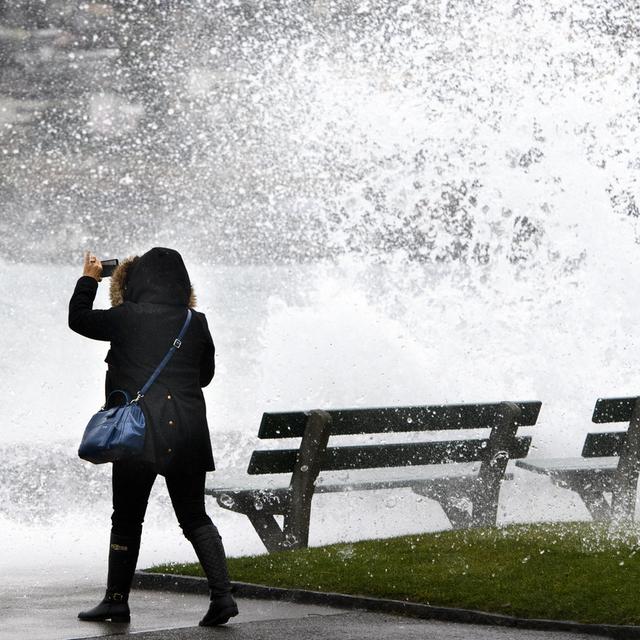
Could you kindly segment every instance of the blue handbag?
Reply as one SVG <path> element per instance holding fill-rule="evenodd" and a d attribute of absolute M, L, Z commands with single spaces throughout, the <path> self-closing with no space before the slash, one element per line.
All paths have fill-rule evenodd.
<path fill-rule="evenodd" d="M 94 415 L 86 426 L 78 452 L 79 457 L 95 464 L 100 464 L 128 458 L 142 453 L 145 439 L 145 416 L 138 402 L 145 395 L 180 345 L 191 320 L 192 312 L 188 308 L 187 317 L 178 336 L 161 362 L 133 400 L 125 390 L 115 390 L 110 393 L 104 406 Z M 109 407 L 111 397 L 117 394 L 124 396 L 125 403 L 117 406 Z"/>

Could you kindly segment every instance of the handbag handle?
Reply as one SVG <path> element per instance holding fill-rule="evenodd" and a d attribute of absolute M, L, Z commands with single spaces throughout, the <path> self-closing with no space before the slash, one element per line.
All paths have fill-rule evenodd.
<path fill-rule="evenodd" d="M 117 389 L 110 392 L 101 410 L 105 410 L 109 405 L 112 396 L 116 394 L 121 394 L 124 396 L 125 400 L 124 404 L 130 404 L 131 400 L 130 394 L 125 390 Z"/>
<path fill-rule="evenodd" d="M 144 386 L 138 391 L 136 397 L 129 403 L 131 404 L 136 403 L 143 397 L 172 357 L 177 349 L 181 347 L 183 337 L 190 323 L 192 315 L 191 309 L 187 309 L 187 316 L 177 338 L 173 342 L 171 347 Z"/>

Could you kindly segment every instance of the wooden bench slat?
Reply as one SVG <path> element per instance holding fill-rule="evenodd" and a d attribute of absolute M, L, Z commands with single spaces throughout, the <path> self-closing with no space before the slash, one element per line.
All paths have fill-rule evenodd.
<path fill-rule="evenodd" d="M 485 455 L 489 442 L 487 438 L 458 441 L 446 441 L 375 445 L 332 447 L 327 448 L 321 462 L 321 470 L 342 470 L 427 465 L 448 462 L 469 462 L 481 460 Z M 296 462 L 298 449 L 285 449 L 283 450 L 257 450 L 253 452 L 248 469 L 248 474 L 287 473 L 292 472 Z M 510 458 L 522 458 L 526 456 L 531 442 L 531 436 L 521 436 L 516 438 L 508 452 Z"/>
<path fill-rule="evenodd" d="M 616 456 L 620 456 L 626 439 L 626 431 L 624 432 L 588 433 L 586 437 L 582 452 L 582 456 L 586 458 Z"/>
<path fill-rule="evenodd" d="M 436 482 L 477 478 L 480 467 L 480 462 L 445 465 L 432 465 L 421 469 L 418 477 L 410 468 L 352 470 L 347 478 L 335 475 L 339 472 L 325 472 L 319 479 L 315 487 L 315 494 L 333 493 L 337 492 L 417 487 Z M 248 494 L 259 496 L 282 493 L 290 489 L 288 482 L 282 476 L 278 476 L 280 483 L 276 484 L 263 482 L 269 476 L 254 476 L 243 484 L 222 481 L 222 484 L 208 484 L 205 488 L 205 494 L 216 497 L 223 496 L 235 496 Z"/>
<path fill-rule="evenodd" d="M 328 411 L 332 418 L 331 435 L 343 435 L 440 430 L 448 429 L 453 430 L 491 427 L 502 409 L 500 402 L 491 404 L 459 405 L 438 405 L 419 407 L 403 407 L 332 410 Z M 262 439 L 302 437 L 308 416 L 306 412 L 263 413 L 258 437 Z M 521 410 L 521 414 L 517 421 L 517 426 L 532 426 L 536 424 L 541 405 L 539 401 L 515 402 Z"/>
<path fill-rule="evenodd" d="M 515 461 L 516 466 L 536 473 L 545 474 L 553 474 L 586 472 L 590 473 L 599 472 L 610 472 L 616 470 L 620 458 L 612 456 L 611 457 L 589 458 L 544 458 L 524 459 Z"/>
<path fill-rule="evenodd" d="M 592 420 L 595 423 L 630 422 L 632 413 L 637 397 L 628 397 L 624 398 L 601 398 L 597 400 L 594 409 Z"/>

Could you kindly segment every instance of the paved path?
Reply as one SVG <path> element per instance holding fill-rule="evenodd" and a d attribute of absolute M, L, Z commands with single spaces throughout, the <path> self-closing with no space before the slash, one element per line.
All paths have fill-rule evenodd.
<path fill-rule="evenodd" d="M 207 596 L 156 591 L 135 590 L 131 595 L 132 623 L 128 625 L 105 623 L 88 623 L 77 620 L 77 612 L 97 604 L 103 594 L 103 590 L 95 586 L 51 586 L 26 589 L 16 589 L 7 594 L 3 592 L 0 604 L 0 640 L 65 640 L 109 635 L 136 634 L 145 631 L 190 627 L 196 625 L 208 607 Z M 264 600 L 241 600 L 241 614 L 234 620 L 240 623 L 285 619 L 293 617 L 304 619 L 310 616 L 335 614 L 338 610 L 310 605 L 295 605 Z"/>
<path fill-rule="evenodd" d="M 225 627 L 207 629 L 195 626 L 208 606 L 206 596 L 158 591 L 135 590 L 131 595 L 132 623 L 128 625 L 115 625 L 107 623 L 84 623 L 76 620 L 78 610 L 95 604 L 101 596 L 101 588 L 95 585 L 69 586 L 54 585 L 45 587 L 16 588 L 3 592 L 0 601 L 0 640 L 67 640 L 96 637 L 134 635 L 141 640 L 196 640 L 224 635 L 228 640 L 281 640 L 289 637 L 298 640 L 361 640 L 456 640 L 461 639 L 494 640 L 586 640 L 595 636 L 558 632 L 545 632 L 420 620 L 382 614 L 348 611 L 328 607 L 249 599 L 238 600 L 241 614 Z"/>
<path fill-rule="evenodd" d="M 305 640 L 492 640 L 593 640 L 595 636 L 548 632 L 539 632 L 418 620 L 372 613 L 344 612 L 337 614 L 312 615 L 290 619 L 237 623 L 218 630 L 196 628 L 144 633 L 135 637 L 141 640 L 202 640 L 221 633 L 228 640 L 282 640 L 286 639 Z"/>

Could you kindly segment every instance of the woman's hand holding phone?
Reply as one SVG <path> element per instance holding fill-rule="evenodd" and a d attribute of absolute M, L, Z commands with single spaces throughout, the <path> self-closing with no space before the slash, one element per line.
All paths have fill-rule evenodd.
<path fill-rule="evenodd" d="M 102 273 L 103 269 L 100 261 L 95 255 L 88 251 L 85 251 L 84 258 L 84 264 L 83 275 L 92 277 L 100 282 L 102 278 Z"/>

